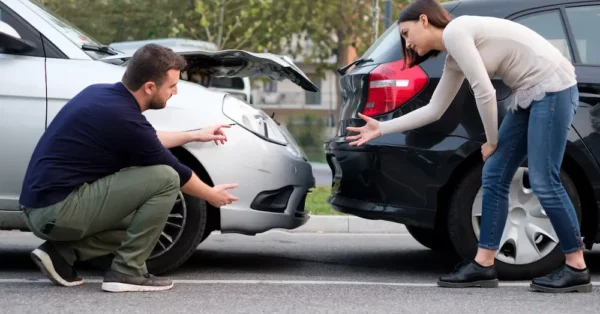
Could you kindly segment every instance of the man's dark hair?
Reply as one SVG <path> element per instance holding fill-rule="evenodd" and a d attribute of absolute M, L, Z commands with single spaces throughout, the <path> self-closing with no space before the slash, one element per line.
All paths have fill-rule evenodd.
<path fill-rule="evenodd" d="M 448 11 L 443 8 L 437 0 L 416 0 L 411 3 L 401 12 L 397 22 L 399 25 L 401 22 L 412 21 L 418 21 L 422 14 L 426 15 L 430 24 L 438 28 L 444 29 L 452 19 L 452 18 Z M 401 36 L 401 42 L 404 58 L 404 66 L 405 68 L 408 61 L 408 67 L 412 67 L 421 63 L 428 59 L 439 55 L 440 51 L 436 50 L 432 50 L 423 56 L 419 56 L 415 51 L 406 48 L 406 43 L 403 37 Z"/>
<path fill-rule="evenodd" d="M 182 71 L 185 68 L 186 62 L 184 58 L 169 48 L 155 44 L 146 44 L 137 50 L 133 55 L 129 61 L 125 72 L 122 79 L 123 84 L 129 89 L 135 91 L 139 89 L 144 84 L 150 81 L 154 82 L 159 86 L 163 84 L 169 70 L 174 69 Z"/>

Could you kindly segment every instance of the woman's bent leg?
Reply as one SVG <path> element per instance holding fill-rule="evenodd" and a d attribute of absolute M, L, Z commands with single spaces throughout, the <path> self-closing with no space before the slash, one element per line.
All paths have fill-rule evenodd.
<path fill-rule="evenodd" d="M 514 112 L 509 112 L 504 119 L 500 127 L 497 150 L 488 158 L 484 165 L 482 175 L 482 187 L 483 191 L 482 206 L 482 221 L 477 255 L 474 262 L 465 263 L 460 269 L 448 275 L 440 277 L 438 285 L 446 287 L 469 287 L 473 286 L 492 287 L 497 286 L 497 278 L 495 269 L 493 265 L 495 257 L 503 232 L 507 217 L 508 207 L 508 193 L 512 179 L 518 168 L 524 161 L 527 151 L 527 130 L 529 118 L 527 109 Z"/>
<path fill-rule="evenodd" d="M 584 246 L 581 237 L 579 224 L 574 207 L 560 180 L 559 174 L 566 146 L 568 133 L 578 102 L 577 86 L 559 92 L 548 94 L 543 100 L 533 103 L 531 108 L 528 137 L 529 153 L 529 177 L 532 188 L 549 218 L 558 238 L 561 249 L 567 256 L 567 265 L 562 266 L 549 275 L 534 280 L 533 287 L 539 290 L 560 292 L 573 291 L 591 291 L 590 276 L 585 264 L 583 253 Z"/>

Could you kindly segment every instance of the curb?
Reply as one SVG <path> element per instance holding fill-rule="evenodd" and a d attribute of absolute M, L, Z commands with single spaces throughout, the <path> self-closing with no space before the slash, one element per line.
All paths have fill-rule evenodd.
<path fill-rule="evenodd" d="M 284 231 L 292 233 L 320 233 L 343 234 L 348 234 L 352 233 L 357 234 L 365 233 L 394 234 L 409 234 L 404 224 L 380 220 L 373 220 L 365 219 L 354 216 L 320 215 L 311 215 L 307 223 L 302 226 L 295 229 Z M 1 236 L 19 235 L 24 233 L 17 231 L 0 231 Z"/>
<path fill-rule="evenodd" d="M 365 219 L 353 216 L 317 215 L 311 215 L 310 218 L 306 224 L 293 230 L 288 230 L 289 232 L 296 233 L 384 233 L 405 234 L 409 233 L 403 224 L 380 220 L 373 220 Z"/>

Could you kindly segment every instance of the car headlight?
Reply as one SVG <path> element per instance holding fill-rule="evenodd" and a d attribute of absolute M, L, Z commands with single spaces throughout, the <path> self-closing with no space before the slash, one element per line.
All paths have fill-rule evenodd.
<path fill-rule="evenodd" d="M 297 143 L 294 138 L 289 132 L 286 128 L 280 128 L 285 137 L 287 138 L 288 142 L 287 148 L 294 156 L 303 158 L 304 160 L 308 160 L 308 158 L 304 151 L 302 149 Z"/>
<path fill-rule="evenodd" d="M 242 127 L 254 133 L 264 139 L 281 145 L 285 145 L 288 143 L 287 139 L 274 121 L 263 111 L 252 107 L 243 101 L 231 95 L 226 95 L 223 104 L 223 113 L 229 118 Z"/>
<path fill-rule="evenodd" d="M 262 110 L 253 107 L 241 100 L 231 95 L 225 95 L 223 103 L 223 113 L 241 127 L 253 133 L 263 139 L 279 145 L 285 146 L 290 153 L 297 157 L 307 158 L 292 136 L 287 130 L 282 130 L 273 119 Z"/>

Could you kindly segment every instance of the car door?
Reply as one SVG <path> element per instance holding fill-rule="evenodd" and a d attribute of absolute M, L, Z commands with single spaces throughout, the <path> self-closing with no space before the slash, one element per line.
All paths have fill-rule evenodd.
<path fill-rule="evenodd" d="M 600 0 L 599 2 L 567 6 L 562 10 L 572 46 L 580 96 L 580 112 L 575 122 L 575 126 L 577 130 L 597 161 L 600 160 L 600 37 L 597 32 L 600 28 Z"/>
<path fill-rule="evenodd" d="M 540 8 L 520 13 L 508 18 L 516 22 L 524 25 L 538 33 L 552 44 L 570 61 L 575 64 L 577 60 L 570 43 L 568 29 L 564 22 L 562 5 L 548 7 L 544 6 Z M 569 135 L 569 140 L 575 140 L 579 138 L 575 131 L 575 128 L 572 128 Z M 574 119 L 573 126 L 578 127 L 577 118 L 588 115 L 579 113 Z M 578 76 L 582 74 L 580 70 L 576 70 Z M 523 165 L 527 165 L 527 161 Z"/>
<path fill-rule="evenodd" d="M 36 47 L 26 52 L 13 52 L 2 47 L 7 44 L 0 41 L 0 210 L 18 210 L 18 200 L 25 172 L 32 153 L 39 139 L 45 130 L 46 110 L 45 58 L 41 35 L 23 19 L 3 3 L 0 1 L 0 21 L 5 23 L 3 29 L 8 30 Z"/>

